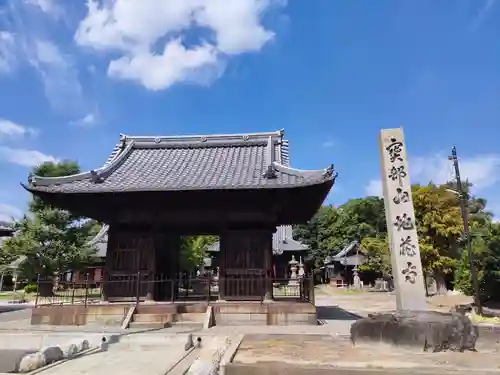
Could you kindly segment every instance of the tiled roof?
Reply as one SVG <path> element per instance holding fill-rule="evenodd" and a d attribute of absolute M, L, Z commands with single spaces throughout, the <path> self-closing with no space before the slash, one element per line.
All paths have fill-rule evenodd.
<path fill-rule="evenodd" d="M 276 231 L 273 235 L 273 254 L 280 255 L 284 252 L 295 251 L 303 251 L 308 249 L 308 247 L 300 242 L 293 239 L 293 233 L 292 226 L 288 225 L 278 226 Z M 218 252 L 220 249 L 220 245 L 218 241 L 217 241 L 208 248 L 208 252 Z"/>
<path fill-rule="evenodd" d="M 90 246 L 94 246 L 97 250 L 96 255 L 97 257 L 101 257 L 102 258 L 106 256 L 107 248 L 108 236 L 108 232 L 109 226 L 107 225 L 103 225 L 100 230 L 95 237 L 88 242 L 89 247 Z"/>
<path fill-rule="evenodd" d="M 292 238 L 292 226 L 279 226 L 273 236 L 273 254 L 279 255 L 288 251 L 303 251 L 308 249 L 308 247 L 297 241 Z M 88 244 L 96 247 L 98 257 L 106 257 L 109 225 L 104 225 L 99 232 Z M 213 252 L 219 251 L 219 243 L 218 241 L 209 247 L 208 251 Z"/>
<path fill-rule="evenodd" d="M 334 180 L 336 176 L 332 166 L 321 170 L 307 171 L 294 169 L 289 166 L 288 143 L 283 137 L 283 131 L 269 133 L 230 135 L 187 136 L 169 137 L 132 137 L 121 135 L 120 141 L 102 168 L 74 175 L 61 177 L 50 177 L 30 176 L 28 190 L 62 193 L 115 192 L 126 191 L 158 191 L 181 190 L 230 189 L 280 188 L 315 185 Z"/>

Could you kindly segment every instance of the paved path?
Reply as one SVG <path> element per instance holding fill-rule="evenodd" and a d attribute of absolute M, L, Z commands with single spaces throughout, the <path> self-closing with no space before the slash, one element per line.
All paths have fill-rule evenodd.
<path fill-rule="evenodd" d="M 127 375 L 163 375 L 179 360 L 184 353 L 184 349 L 182 345 L 176 344 L 152 345 L 148 346 L 142 345 L 138 345 L 134 347 L 128 344 L 117 343 L 110 346 L 108 351 L 86 355 L 66 362 L 43 371 L 43 375 L 110 375 L 114 374 Z"/>

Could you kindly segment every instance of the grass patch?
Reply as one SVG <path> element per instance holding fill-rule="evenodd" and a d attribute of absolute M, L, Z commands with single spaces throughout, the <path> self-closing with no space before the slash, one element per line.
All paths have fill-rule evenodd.
<path fill-rule="evenodd" d="M 5 301 L 10 301 L 12 300 L 16 301 L 24 299 L 28 300 L 32 300 L 34 299 L 36 295 L 35 293 L 28 294 L 24 293 L 22 290 L 20 291 L 13 292 L 13 291 L 0 292 L 0 300 Z"/>
<path fill-rule="evenodd" d="M 500 318 L 498 317 L 487 317 L 479 315 L 474 312 L 472 312 L 470 316 L 470 320 L 471 319 L 473 323 L 477 323 L 496 324 L 500 324 Z"/>

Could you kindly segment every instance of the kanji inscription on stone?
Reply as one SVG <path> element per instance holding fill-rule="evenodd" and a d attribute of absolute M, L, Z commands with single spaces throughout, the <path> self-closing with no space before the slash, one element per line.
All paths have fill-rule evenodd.
<path fill-rule="evenodd" d="M 401 240 L 399 247 L 401 257 L 402 256 L 407 256 L 412 257 L 416 255 L 416 246 L 413 242 L 411 237 L 407 236 L 406 238 L 402 237 Z"/>
<path fill-rule="evenodd" d="M 396 227 L 397 231 L 406 230 L 410 230 L 414 229 L 414 224 L 412 218 L 406 213 L 405 213 L 401 215 L 397 215 L 393 224 Z"/>
<path fill-rule="evenodd" d="M 407 282 L 411 284 L 415 284 L 416 283 L 416 279 L 418 275 L 417 270 L 416 272 L 417 267 L 411 262 L 407 262 L 407 266 L 401 272 L 405 279 L 405 282 Z"/>
<path fill-rule="evenodd" d="M 386 217 L 391 256 L 392 270 L 395 286 L 397 305 L 397 310 L 426 310 L 427 306 L 418 238 L 413 204 L 411 194 L 411 184 L 408 166 L 404 136 L 401 128 L 381 130 L 379 138 L 379 150 L 381 161 L 381 173 Z"/>

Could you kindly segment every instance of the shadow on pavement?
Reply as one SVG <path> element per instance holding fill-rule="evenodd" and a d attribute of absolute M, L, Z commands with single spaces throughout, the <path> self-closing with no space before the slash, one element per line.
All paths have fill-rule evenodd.
<path fill-rule="evenodd" d="M 337 306 L 316 306 L 318 319 L 327 320 L 356 320 L 362 318 L 362 316 L 352 313 Z"/>

